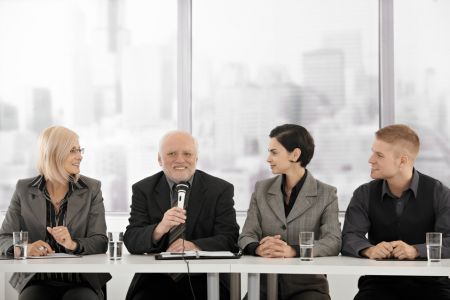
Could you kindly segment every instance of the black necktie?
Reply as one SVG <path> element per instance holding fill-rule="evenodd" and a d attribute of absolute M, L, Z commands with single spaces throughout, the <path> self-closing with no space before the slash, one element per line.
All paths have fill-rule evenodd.
<path fill-rule="evenodd" d="M 186 223 L 182 223 L 184 224 L 181 224 L 171 228 L 169 232 L 169 245 L 170 245 L 175 241 L 180 238 L 185 238 L 184 234 L 186 227 Z M 172 207 L 174 207 L 178 205 L 177 201 L 178 195 L 176 191 L 175 190 L 175 185 L 174 184 L 174 188 L 172 193 L 172 197 L 171 201 Z M 189 190 L 186 194 L 184 202 L 184 208 L 186 208 L 188 203 L 189 195 Z"/>
<path fill-rule="evenodd" d="M 171 228 L 169 232 L 169 245 L 170 245 L 175 241 L 180 238 L 185 238 L 184 234 L 186 227 L 186 223 L 184 223 Z M 175 190 L 176 185 L 174 185 L 172 191 L 171 206 L 174 207 L 178 205 L 178 195 L 176 191 Z M 180 281 L 185 275 L 184 273 L 169 273 L 168 275 L 176 282 Z M 189 190 L 186 194 L 184 202 L 184 208 L 188 207 L 187 206 L 189 195 Z"/>

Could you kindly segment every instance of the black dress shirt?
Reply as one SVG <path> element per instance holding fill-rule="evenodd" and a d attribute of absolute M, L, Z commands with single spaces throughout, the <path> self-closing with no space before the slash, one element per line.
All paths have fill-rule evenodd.
<path fill-rule="evenodd" d="M 72 181 L 69 181 L 69 187 L 68 191 L 60 203 L 59 210 L 56 210 L 53 204 L 49 193 L 46 187 L 46 181 L 44 176 L 39 176 L 31 185 L 36 187 L 43 192 L 46 202 L 46 226 L 52 228 L 58 226 L 65 226 L 65 221 L 67 210 L 67 203 L 68 199 L 75 189 L 86 187 L 82 180 L 77 181 L 79 185 L 75 185 Z M 35 281 L 40 280 L 44 281 L 65 282 L 78 283 L 82 282 L 80 274 L 76 273 L 36 273 L 33 279 Z M 79 243 L 73 238 L 77 245 L 73 251 L 68 250 L 63 246 L 57 243 L 51 234 L 47 230 L 45 242 L 49 244 L 56 253 L 80 253 L 80 248 Z"/>
<path fill-rule="evenodd" d="M 369 217 L 369 200 L 370 196 L 369 191 L 368 184 L 365 184 L 356 189 L 346 212 L 343 233 L 343 243 L 342 254 L 361 258 L 360 251 L 366 248 L 373 246 L 369 241 L 366 236 L 371 227 L 371 223 Z M 450 189 L 440 182 L 436 180 L 433 191 L 435 222 L 434 230 L 443 233 L 443 240 L 442 257 L 450 257 Z M 408 204 L 408 202 L 417 197 L 418 186 L 420 177 L 418 172 L 414 169 L 410 186 L 407 190 L 403 192 L 400 198 L 396 197 L 390 192 L 386 181 L 383 182 L 382 191 L 380 197 L 380 201 L 397 201 L 395 208 L 396 214 L 399 218 Z M 415 246 L 419 253 L 419 257 L 426 258 L 427 256 L 425 244 L 416 244 Z"/>
<path fill-rule="evenodd" d="M 307 170 L 305 170 L 305 172 L 303 176 L 292 189 L 289 199 L 287 199 L 287 196 L 285 192 L 286 180 L 286 176 L 284 173 L 282 176 L 281 192 L 282 192 L 284 200 L 285 215 L 286 217 L 288 216 L 296 201 L 297 197 L 303 186 L 307 176 Z"/>

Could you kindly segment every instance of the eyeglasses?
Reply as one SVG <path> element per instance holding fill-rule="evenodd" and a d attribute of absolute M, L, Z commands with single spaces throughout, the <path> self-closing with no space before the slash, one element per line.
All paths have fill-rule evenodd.
<path fill-rule="evenodd" d="M 76 153 L 84 154 L 84 150 L 86 149 L 83 148 L 72 148 L 70 151 L 71 154 L 78 154 Z"/>

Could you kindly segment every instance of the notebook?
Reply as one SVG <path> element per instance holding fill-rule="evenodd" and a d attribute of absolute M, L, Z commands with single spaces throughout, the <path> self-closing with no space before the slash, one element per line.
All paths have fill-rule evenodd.
<path fill-rule="evenodd" d="M 409 259 L 401 260 L 397 258 L 390 258 L 378 259 L 374 259 L 377 261 L 427 261 L 427 258 L 418 257 L 414 259 Z"/>
<path fill-rule="evenodd" d="M 155 259 L 160 260 L 169 260 L 192 259 L 237 259 L 241 257 L 241 253 L 233 253 L 229 251 L 186 251 L 181 253 L 179 252 L 162 252 L 156 255 L 155 254 Z"/>

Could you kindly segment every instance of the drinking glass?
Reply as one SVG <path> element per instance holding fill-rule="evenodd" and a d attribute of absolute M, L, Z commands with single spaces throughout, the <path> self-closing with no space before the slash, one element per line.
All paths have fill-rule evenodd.
<path fill-rule="evenodd" d="M 299 236 L 300 252 L 300 259 L 303 261 L 311 261 L 313 260 L 313 256 L 314 236 L 314 232 L 300 232 Z"/>
<path fill-rule="evenodd" d="M 14 257 L 16 259 L 26 259 L 27 255 L 28 234 L 28 232 L 26 231 L 19 231 L 17 232 L 13 232 L 13 237 Z"/>
<path fill-rule="evenodd" d="M 442 238 L 442 233 L 438 232 L 428 232 L 426 233 L 426 237 L 427 257 L 429 262 L 440 262 L 441 258 Z"/>
<path fill-rule="evenodd" d="M 122 256 L 123 238 L 123 232 L 109 232 L 107 233 L 108 237 L 108 247 L 109 259 L 114 260 L 121 260 Z"/>

